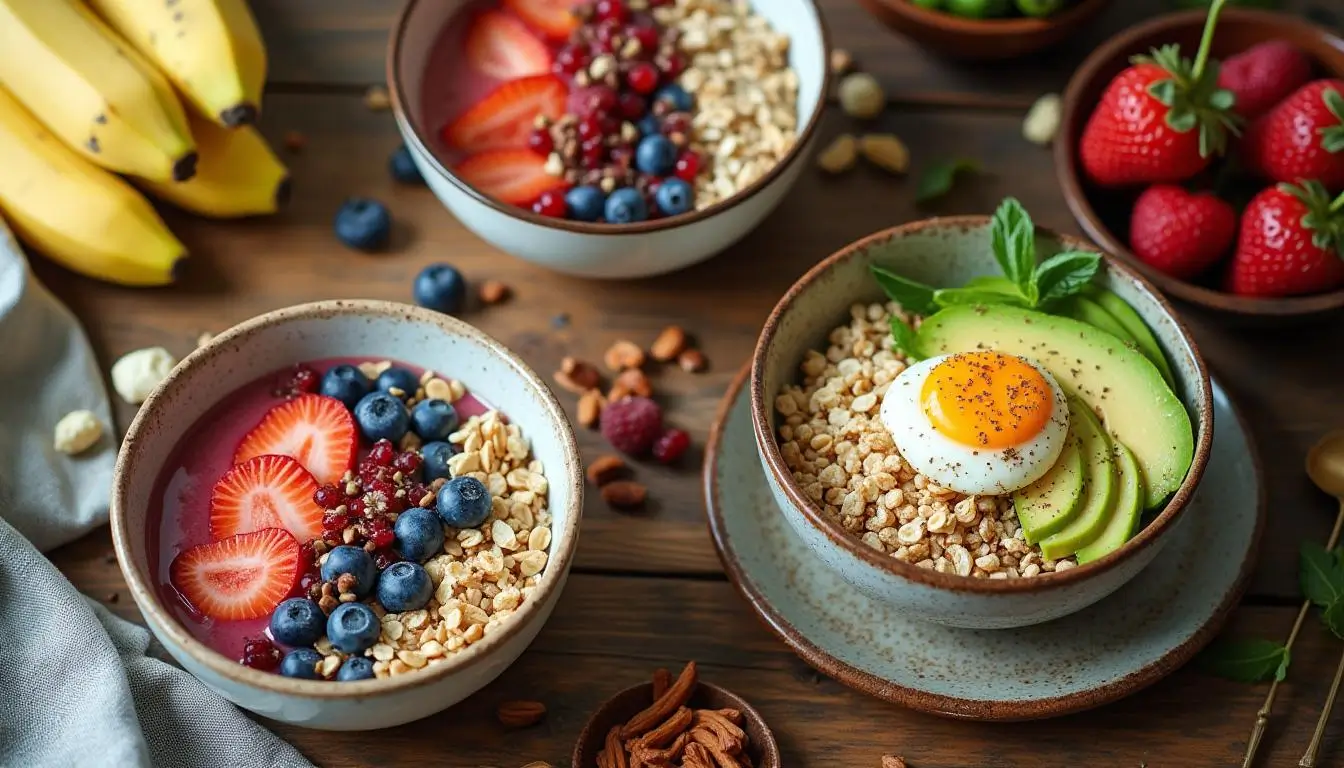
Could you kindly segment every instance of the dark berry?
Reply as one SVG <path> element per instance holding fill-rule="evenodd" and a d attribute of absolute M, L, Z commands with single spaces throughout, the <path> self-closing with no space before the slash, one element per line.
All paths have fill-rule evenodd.
<path fill-rule="evenodd" d="M 269 622 L 270 633 L 276 642 L 292 647 L 313 645 L 322 635 L 325 628 L 326 616 L 314 601 L 303 597 L 295 597 L 282 601 L 273 612 Z"/>
<path fill-rule="evenodd" d="M 376 566 L 380 572 L 384 570 L 397 561 L 396 554 L 388 550 L 377 550 L 373 556 Z"/>
<path fill-rule="evenodd" d="M 392 366 L 383 371 L 377 378 L 375 385 L 376 389 L 383 392 L 389 392 L 402 399 L 406 399 L 414 395 L 419 387 L 419 378 L 415 373 L 404 367 Z M 393 388 L 399 390 L 400 394 L 392 393 Z"/>
<path fill-rule="evenodd" d="M 579 97 L 580 115 L 585 116 L 597 114 L 610 114 L 618 108 L 618 96 L 615 90 L 604 85 L 586 87 Z"/>
<path fill-rule="evenodd" d="M 630 91 L 623 91 L 619 97 L 617 113 L 623 118 L 630 121 L 637 121 L 647 112 L 648 103 L 644 96 Z"/>
<path fill-rule="evenodd" d="M 409 414 L 402 400 L 384 392 L 373 392 L 361 399 L 353 411 L 356 422 L 364 436 L 372 441 L 385 439 L 399 441 L 409 428 Z"/>
<path fill-rule="evenodd" d="M 420 455 L 411 451 L 407 451 L 397 455 L 392 462 L 392 469 L 403 474 L 408 479 L 413 480 L 419 477 L 419 473 L 423 462 Z"/>
<path fill-rule="evenodd" d="M 613 223 L 632 223 L 646 220 L 648 213 L 646 203 L 642 195 L 636 189 L 625 187 L 613 191 L 606 201 L 604 211 L 607 221 Z"/>
<path fill-rule="evenodd" d="M 382 439 L 374 443 L 366 458 L 366 462 L 382 467 L 390 466 L 397 453 L 396 449 L 392 444 L 390 440 Z"/>
<path fill-rule="evenodd" d="M 342 243 L 354 249 L 369 251 L 380 249 L 387 244 L 391 229 L 391 218 L 387 208 L 381 203 L 373 200 L 358 198 L 354 198 L 346 200 L 338 211 L 334 221 L 334 230 L 337 237 Z"/>
<path fill-rule="evenodd" d="M 460 422 L 459 415 L 453 405 L 441 399 L 425 399 L 416 404 L 411 413 L 411 428 L 424 442 L 443 441 L 456 430 Z"/>
<path fill-rule="evenodd" d="M 392 564 L 381 573 L 377 589 L 377 599 L 387 611 L 399 612 L 417 610 L 425 606 L 433 594 L 434 588 L 430 578 L 423 567 L 417 563 L 403 561 Z"/>
<path fill-rule="evenodd" d="M 662 132 L 667 135 L 677 134 L 690 135 L 692 120 L 690 114 L 685 112 L 672 112 L 662 117 Z"/>
<path fill-rule="evenodd" d="M 336 680 L 342 682 L 349 682 L 375 678 L 373 660 L 365 656 L 350 656 L 342 663 L 337 672 Z"/>
<path fill-rule="evenodd" d="M 597 137 L 596 139 L 585 142 L 581 147 L 580 153 L 583 166 L 588 169 L 600 169 L 605 163 L 607 156 L 607 149 L 601 137 Z"/>
<path fill-rule="evenodd" d="M 358 519 L 364 516 L 366 509 L 366 504 L 362 498 L 355 498 L 347 502 L 348 515 L 350 519 Z"/>
<path fill-rule="evenodd" d="M 275 397 L 291 397 L 305 393 L 311 393 L 317 390 L 319 381 L 316 371 L 305 365 L 300 364 L 280 373 L 277 377 L 273 392 Z"/>
<path fill-rule="evenodd" d="M 446 442 L 433 442 L 422 445 L 421 454 L 424 460 L 424 479 L 427 483 L 440 478 L 446 479 L 452 476 L 448 466 L 448 461 L 457 451 L 454 446 Z"/>
<path fill-rule="evenodd" d="M 693 200 L 693 190 L 690 184 L 681 178 L 672 177 L 662 180 L 655 194 L 655 198 L 658 210 L 668 216 L 673 216 L 688 212 L 692 208 Z"/>
<path fill-rule="evenodd" d="M 332 367 L 322 376 L 318 389 L 319 394 L 339 400 L 348 408 L 353 408 L 361 398 L 372 390 L 373 384 L 369 379 L 356 365 L 341 364 Z"/>
<path fill-rule="evenodd" d="M 642 55 L 647 56 L 656 51 L 659 45 L 659 33 L 657 28 L 640 24 L 632 24 L 627 27 L 627 35 L 639 42 Z"/>
<path fill-rule="evenodd" d="M 424 508 L 417 507 L 408 510 L 399 516 L 393 526 L 395 537 L 394 547 L 404 559 L 422 562 L 435 555 L 443 544 L 444 536 L 443 524 L 435 511 Z"/>
<path fill-rule="evenodd" d="M 440 263 L 427 266 L 416 277 L 413 286 L 414 300 L 421 306 L 447 314 L 454 314 L 462 310 L 465 303 L 467 289 L 466 280 L 457 269 L 449 265 Z"/>
<path fill-rule="evenodd" d="M 659 79 L 659 73 L 656 67 L 650 62 L 640 61 L 632 65 L 626 73 L 626 82 L 630 89 L 641 94 L 650 94 L 658 87 Z"/>
<path fill-rule="evenodd" d="M 698 174 L 701 162 L 700 157 L 697 153 L 691 150 L 684 150 L 678 157 L 674 167 L 674 174 L 679 178 L 689 182 L 693 182 Z"/>
<path fill-rule="evenodd" d="M 436 507 L 438 513 L 445 525 L 455 528 L 472 528 L 478 526 L 486 520 L 490 513 L 492 504 L 490 493 L 483 483 L 473 477 L 460 476 L 452 479 L 443 486 L 438 493 Z"/>
<path fill-rule="evenodd" d="M 321 575 L 325 581 L 335 582 L 343 574 L 350 573 L 355 579 L 353 593 L 362 598 L 370 593 L 377 578 L 377 572 L 369 555 L 362 548 L 343 544 L 332 549 L 321 566 Z"/>
<path fill-rule="evenodd" d="M 560 189 L 544 191 L 533 204 L 531 209 L 537 214 L 554 218 L 566 218 L 568 213 L 568 207 L 565 201 L 564 191 Z"/>
<path fill-rule="evenodd" d="M 314 494 L 313 500 L 320 507 L 327 510 L 333 510 L 345 501 L 342 489 L 338 488 L 334 485 L 328 485 L 320 486 Z"/>
<path fill-rule="evenodd" d="M 652 448 L 652 452 L 655 459 L 664 464 L 673 464 L 686 452 L 690 445 L 690 435 L 683 430 L 672 428 L 664 432 L 655 442 Z"/>
<path fill-rule="evenodd" d="M 381 624 L 370 606 L 357 602 L 339 604 L 332 612 L 327 621 L 327 636 L 333 647 L 344 653 L 351 654 L 361 653 L 376 643 L 381 631 Z"/>
<path fill-rule="evenodd" d="M 660 119 L 655 115 L 650 113 L 639 119 L 636 125 L 639 130 L 642 137 L 645 137 L 658 134 L 662 131 Z"/>
<path fill-rule="evenodd" d="M 664 76 L 669 80 L 677 77 L 685 71 L 687 65 L 685 57 L 679 52 L 673 52 L 660 58 L 660 63 Z"/>
<path fill-rule="evenodd" d="M 627 9 L 622 0 L 597 0 L 594 9 L 595 16 L 600 20 L 605 21 L 615 21 L 621 23 L 626 21 L 628 14 Z"/>
<path fill-rule="evenodd" d="M 549 155 L 554 150 L 554 141 L 548 129 L 544 128 L 536 128 L 529 135 L 527 142 L 528 147 L 534 152 L 544 157 Z"/>
<path fill-rule="evenodd" d="M 662 416 L 660 407 L 649 398 L 633 396 L 609 404 L 602 412 L 600 422 L 601 433 L 615 449 L 634 456 L 646 455 L 662 433 Z"/>
<path fill-rule="evenodd" d="M 240 663 L 248 667 L 264 671 L 273 671 L 281 664 L 282 654 L 270 640 L 264 637 L 260 637 L 247 640 L 244 647 Z"/>
<path fill-rule="evenodd" d="M 675 112 L 689 112 L 693 106 L 693 100 L 690 94 L 681 86 L 675 83 L 669 83 L 658 90 L 654 97 L 655 102 L 669 102 Z"/>
<path fill-rule="evenodd" d="M 677 149 L 667 137 L 660 134 L 655 134 L 641 139 L 636 151 L 636 166 L 640 171 L 656 176 L 665 176 L 673 169 L 677 156 Z"/>
<path fill-rule="evenodd" d="M 317 680 L 323 679 L 317 670 L 318 665 L 322 660 L 322 655 L 312 648 L 308 647 L 294 648 L 285 655 L 280 665 L 280 674 L 291 678 Z"/>
<path fill-rule="evenodd" d="M 571 188 L 565 195 L 565 199 L 571 218 L 579 221 L 594 222 L 602 217 L 606 196 L 598 186 L 592 185 L 582 185 Z"/>
<path fill-rule="evenodd" d="M 559 75 L 571 77 L 581 70 L 587 67 L 590 62 L 591 58 L 586 48 L 579 44 L 571 43 L 560 48 L 556 53 L 553 65 L 553 72 Z"/>
<path fill-rule="evenodd" d="M 408 148 L 403 144 L 392 153 L 389 159 L 389 170 L 392 176 L 397 182 L 405 184 L 424 184 L 424 179 L 416 165 Z"/>

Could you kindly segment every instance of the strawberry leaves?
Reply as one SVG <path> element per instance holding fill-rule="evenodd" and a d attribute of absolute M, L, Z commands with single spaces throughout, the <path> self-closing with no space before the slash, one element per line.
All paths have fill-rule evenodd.
<path fill-rule="evenodd" d="M 1313 246 L 1325 251 L 1333 251 L 1344 259 L 1344 193 L 1332 201 L 1326 188 L 1319 181 L 1309 180 L 1298 185 L 1280 184 L 1279 190 L 1296 198 L 1308 209 L 1299 222 L 1311 234 Z"/>
<path fill-rule="evenodd" d="M 1344 152 L 1344 97 L 1335 88 L 1328 88 L 1322 92 L 1322 97 L 1329 112 L 1339 121 L 1337 125 L 1323 126 L 1317 129 L 1322 138 L 1321 145 L 1327 152 L 1334 153 Z"/>

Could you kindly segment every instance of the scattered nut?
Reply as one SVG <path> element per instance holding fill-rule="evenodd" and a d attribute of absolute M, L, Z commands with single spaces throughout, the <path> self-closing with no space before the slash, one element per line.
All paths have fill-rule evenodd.
<path fill-rule="evenodd" d="M 896 174 L 904 174 L 909 168 L 909 150 L 899 138 L 892 134 L 869 134 L 862 136 L 859 140 L 859 150 L 868 161 L 887 171 Z"/>
<path fill-rule="evenodd" d="M 565 389 L 575 394 L 581 395 L 590 390 L 597 388 L 601 383 L 601 376 L 597 369 L 592 365 L 572 357 L 565 357 L 562 361 L 560 370 L 553 374 L 553 379 Z"/>
<path fill-rule="evenodd" d="M 701 351 L 697 349 L 692 348 L 683 351 L 678 357 L 678 363 L 683 370 L 693 373 L 697 373 L 706 370 L 708 363 L 705 357 Z"/>
<path fill-rule="evenodd" d="M 645 358 L 643 350 L 633 342 L 626 340 L 619 340 L 609 347 L 604 356 L 604 362 L 609 371 L 618 372 L 630 368 L 642 368 Z"/>
<path fill-rule="evenodd" d="M 586 477 L 589 482 L 596 486 L 601 487 L 623 475 L 628 470 L 628 466 L 622 457 L 612 454 L 601 455 L 587 466 Z"/>
<path fill-rule="evenodd" d="M 536 761 L 526 764 L 521 768 L 555 768 L 551 764 L 544 761 Z"/>
<path fill-rule="evenodd" d="M 606 401 L 599 390 L 591 389 L 581 395 L 577 406 L 579 423 L 585 427 L 594 428 L 599 424 L 601 413 Z"/>
<path fill-rule="evenodd" d="M 843 111 L 851 117 L 862 119 L 871 119 L 879 115 L 885 107 L 886 97 L 880 84 L 872 75 L 865 73 L 854 73 L 846 76 L 840 82 L 838 97 Z"/>
<path fill-rule="evenodd" d="M 57 451 L 69 455 L 76 455 L 88 449 L 98 442 L 103 432 L 103 427 L 95 414 L 87 410 L 76 410 L 67 414 L 59 420 L 54 429 L 54 446 Z"/>
<path fill-rule="evenodd" d="M 213 340 L 215 334 L 205 331 L 198 336 L 195 343 L 197 348 L 201 348 Z"/>
<path fill-rule="evenodd" d="M 657 362 L 668 362 L 674 360 L 687 346 L 687 336 L 684 330 L 678 326 L 672 325 L 663 329 L 652 344 L 650 348 L 650 356 Z"/>
<path fill-rule="evenodd" d="M 111 370 L 111 377 L 114 388 L 120 397 L 128 403 L 134 405 L 142 403 L 168 375 L 178 361 L 163 347 L 150 347 L 135 350 L 123 356 L 114 363 Z"/>
<path fill-rule="evenodd" d="M 852 55 L 845 49 L 837 48 L 831 51 L 829 62 L 831 73 L 838 75 L 846 75 L 853 67 L 854 63 Z"/>
<path fill-rule="evenodd" d="M 615 480 L 607 483 L 601 487 L 601 495 L 604 501 L 611 507 L 622 510 L 630 510 L 637 509 L 643 506 L 647 497 L 647 489 L 643 484 L 628 480 Z"/>
<path fill-rule="evenodd" d="M 855 138 L 849 134 L 842 134 L 834 139 L 817 157 L 817 165 L 823 170 L 829 173 L 836 174 L 849 170 L 855 165 L 858 153 L 858 144 Z"/>
<path fill-rule="evenodd" d="M 364 104 L 366 108 L 372 111 L 384 111 L 390 108 L 391 104 L 390 96 L 386 87 L 379 85 L 369 86 L 364 95 Z"/>
<path fill-rule="evenodd" d="M 499 705 L 496 712 L 498 720 L 507 728 L 525 728 L 540 722 L 547 712 L 544 704 L 538 701 L 524 700 L 516 701 L 507 701 Z"/>
<path fill-rule="evenodd" d="M 501 303 L 507 300 L 511 295 L 511 290 L 509 286 L 502 282 L 497 280 L 487 280 L 480 285 L 479 293 L 479 297 L 482 303 L 488 305 L 493 305 Z"/>
<path fill-rule="evenodd" d="M 1035 144 L 1043 146 L 1050 144 L 1058 130 L 1061 120 L 1061 97 L 1055 93 L 1047 93 L 1038 98 L 1029 110 L 1024 120 L 1022 130 L 1024 138 Z"/>
<path fill-rule="evenodd" d="M 615 402 L 631 395 L 646 397 L 652 397 L 652 387 L 646 376 L 640 369 L 632 368 L 621 372 L 616 378 L 607 397 L 608 402 Z"/>
<path fill-rule="evenodd" d="M 306 146 L 307 140 L 306 135 L 296 130 L 292 130 L 285 133 L 283 140 L 283 144 L 288 151 L 295 154 L 299 153 Z"/>
<path fill-rule="evenodd" d="M 905 761 L 902 757 L 888 754 L 883 756 L 881 762 L 881 768 L 907 768 L 907 765 Z"/>

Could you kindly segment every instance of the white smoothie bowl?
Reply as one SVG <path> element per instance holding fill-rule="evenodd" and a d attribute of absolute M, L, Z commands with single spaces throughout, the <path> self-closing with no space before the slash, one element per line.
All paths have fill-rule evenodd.
<path fill-rule="evenodd" d="M 957 286 L 976 276 L 1000 273 L 991 251 L 989 217 L 961 216 L 918 221 L 871 235 L 821 261 L 791 287 L 767 319 L 753 356 L 750 385 L 753 430 L 771 493 L 782 514 L 815 555 L 857 588 L 916 617 L 939 624 L 976 629 L 1012 628 L 1042 623 L 1081 610 L 1119 589 L 1155 559 L 1178 523 L 1203 474 L 1211 449 L 1213 429 L 1212 398 L 1207 370 L 1193 340 L 1160 293 L 1139 274 L 1116 260 L 1104 256 L 1097 281 L 1129 303 L 1153 332 L 1173 371 L 1175 393 L 1189 412 L 1194 433 L 1194 459 L 1182 483 L 1162 509 L 1146 514 L 1147 524 L 1117 550 L 1094 561 L 1056 573 L 1002 580 L 975 578 L 923 569 L 872 549 L 808 499 L 785 462 L 777 440 L 778 415 L 774 407 L 776 395 L 798 380 L 800 364 L 808 350 L 825 351 L 831 329 L 848 319 L 852 304 L 886 301 L 869 268 L 878 264 L 900 275 L 935 286 Z M 1036 241 L 1046 249 L 1096 250 L 1090 243 L 1037 228 Z"/>
<path fill-rule="evenodd" d="M 458 319 L 390 301 L 323 301 L 281 309 L 250 319 L 220 335 L 182 361 L 145 402 L 132 423 L 117 459 L 111 505 L 111 529 L 118 560 L 132 595 L 149 628 L 179 663 L 217 692 L 243 708 L 280 721 L 319 729 L 360 730 L 390 727 L 425 717 L 459 702 L 496 678 L 524 651 L 546 622 L 565 584 L 576 545 L 582 509 L 583 476 L 574 436 L 562 409 L 542 380 L 503 345 Z M 209 409 L 232 392 L 263 375 L 303 361 L 336 357 L 363 357 L 398 360 L 453 376 L 520 426 L 547 472 L 553 535 L 548 565 L 534 594 L 498 630 L 450 657 L 449 661 L 395 677 L 349 682 L 300 680 L 252 669 L 209 648 L 190 633 L 164 604 L 151 566 L 149 518 L 157 477 L 179 441 Z"/>
<path fill-rule="evenodd" d="M 437 127 L 427 123 L 421 99 L 430 53 L 446 23 L 467 3 L 463 0 L 408 0 L 391 34 L 386 72 L 396 121 L 414 161 L 433 193 L 463 225 L 498 249 L 559 272 L 587 278 L 620 279 L 645 277 L 675 271 L 712 257 L 748 234 L 777 206 L 801 174 L 815 139 L 829 88 L 829 47 L 825 26 L 814 0 L 752 0 L 751 6 L 791 40 L 790 62 L 798 77 L 797 142 L 770 171 L 729 198 L 707 207 L 676 216 L 630 224 L 585 223 L 546 217 L 483 195 L 456 176 L 434 149 Z"/>

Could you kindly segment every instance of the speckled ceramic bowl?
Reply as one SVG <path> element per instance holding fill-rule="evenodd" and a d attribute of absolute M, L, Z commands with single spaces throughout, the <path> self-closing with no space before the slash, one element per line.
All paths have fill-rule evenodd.
<path fill-rule="evenodd" d="M 582 475 L 574 437 L 562 408 L 540 378 L 503 345 L 457 319 L 412 306 L 380 301 L 327 301 L 276 310 L 233 327 L 184 359 L 141 407 L 128 432 L 117 460 L 111 504 L 111 529 L 117 556 L 131 593 L 151 630 L 179 663 L 213 689 L 240 706 L 267 717 L 307 727 L 338 730 L 378 729 L 413 721 L 453 705 L 488 684 L 523 652 L 549 617 L 565 583 L 576 544 L 582 508 Z M 164 607 L 151 565 L 149 534 L 151 500 L 161 468 L 188 429 L 217 402 L 258 377 L 305 360 L 352 356 L 396 359 L 454 376 L 520 425 L 547 472 L 553 537 L 544 577 L 535 593 L 501 629 L 450 658 L 449 662 L 394 678 L 341 683 L 292 679 L 246 667 L 201 643 Z"/>
<path fill-rule="evenodd" d="M 868 269 L 878 263 L 897 273 L 935 286 L 957 286 L 978 275 L 1000 274 L 990 249 L 989 217 L 967 216 L 925 220 L 883 231 L 852 244 L 818 264 L 793 285 L 769 316 L 753 355 L 750 388 L 754 432 L 772 492 L 784 517 L 818 558 L 866 593 L 929 621 L 958 627 L 1002 628 L 1032 625 L 1073 613 L 1105 597 L 1139 573 L 1159 552 L 1203 474 L 1212 439 L 1213 419 L 1208 373 L 1192 339 L 1161 295 L 1141 276 L 1117 261 L 1107 258 L 1097 280 L 1135 307 L 1163 347 L 1176 379 L 1176 393 L 1189 411 L 1195 432 L 1194 458 L 1186 478 L 1160 513 L 1119 550 L 1090 563 L 1058 573 L 1017 580 L 976 579 L 922 569 L 872 550 L 807 499 L 784 463 L 776 438 L 775 395 L 799 379 L 799 365 L 809 349 L 825 350 L 830 330 L 848 319 L 850 305 L 885 300 Z M 1061 248 L 1095 249 L 1085 242 L 1037 228 L 1038 247 L 1052 252 Z"/>

